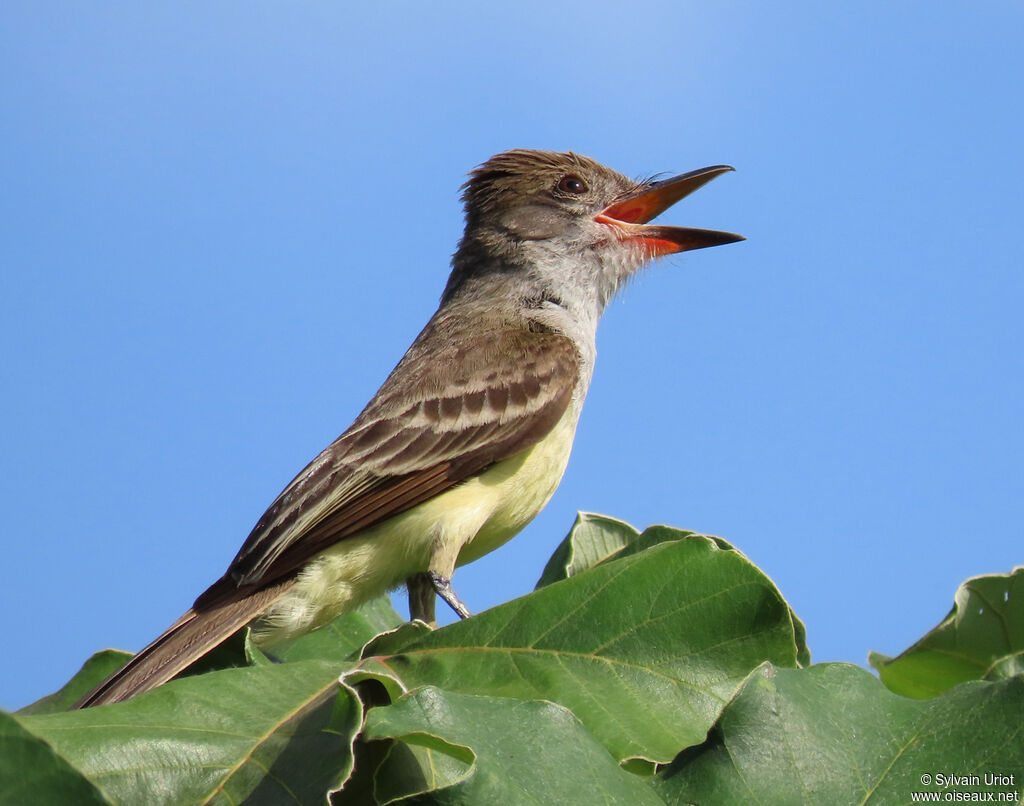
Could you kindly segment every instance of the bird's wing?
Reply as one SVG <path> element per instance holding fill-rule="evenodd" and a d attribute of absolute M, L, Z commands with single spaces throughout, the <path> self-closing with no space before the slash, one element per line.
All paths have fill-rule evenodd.
<path fill-rule="evenodd" d="M 579 357 L 570 339 L 556 334 L 498 329 L 479 336 L 419 339 L 354 424 L 312 462 L 282 492 L 254 528 L 226 575 L 213 584 L 175 624 L 74 706 L 81 707 L 118 702 L 162 684 L 263 611 L 293 584 L 295 570 L 337 541 L 410 508 L 540 441 L 566 413 L 579 378 Z"/>
<path fill-rule="evenodd" d="M 539 442 L 566 413 L 579 379 L 579 356 L 570 338 L 554 333 L 497 328 L 482 335 L 430 339 L 423 350 L 413 346 L 354 424 L 318 456 L 286 487 L 258 522 L 229 568 L 228 574 L 239 587 L 267 585 L 290 574 L 334 543 L 428 500 L 494 464 Z"/>
<path fill-rule="evenodd" d="M 294 570 L 337 541 L 410 508 L 540 441 L 566 413 L 579 378 L 579 357 L 570 339 L 556 334 L 498 330 L 471 337 L 418 340 L 353 425 L 313 461 L 285 489 L 259 521 L 224 577 L 215 582 L 175 624 L 74 706 L 81 707 L 118 702 L 161 685 L 261 613 L 294 584 Z"/>

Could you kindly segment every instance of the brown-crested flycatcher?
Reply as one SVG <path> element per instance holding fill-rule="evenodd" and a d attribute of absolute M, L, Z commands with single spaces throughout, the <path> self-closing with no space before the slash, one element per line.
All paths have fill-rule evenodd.
<path fill-rule="evenodd" d="M 466 224 L 438 310 L 355 422 L 294 478 L 259 520 L 228 569 L 168 630 L 77 704 L 81 707 L 117 702 L 160 685 L 248 623 L 259 645 L 270 646 L 308 632 L 405 581 L 409 588 L 411 616 L 433 622 L 436 593 L 464 617 L 469 614 L 449 585 L 454 569 L 502 545 L 524 527 L 550 499 L 564 472 L 594 365 L 596 325 L 607 302 L 635 271 L 654 257 L 743 240 L 731 233 L 647 224 L 660 212 L 730 168 L 716 165 L 660 181 L 634 181 L 586 157 L 570 153 L 516 150 L 495 156 L 473 172 L 463 189 Z"/>

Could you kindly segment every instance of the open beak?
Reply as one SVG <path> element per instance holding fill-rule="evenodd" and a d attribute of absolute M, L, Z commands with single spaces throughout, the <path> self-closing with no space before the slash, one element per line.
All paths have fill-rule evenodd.
<path fill-rule="evenodd" d="M 617 238 L 640 243 L 654 257 L 745 240 L 743 236 L 728 232 L 647 224 L 651 220 L 677 202 L 723 173 L 734 170 L 731 166 L 720 165 L 699 169 L 648 185 L 634 194 L 613 203 L 595 216 L 595 221 L 612 227 Z"/>

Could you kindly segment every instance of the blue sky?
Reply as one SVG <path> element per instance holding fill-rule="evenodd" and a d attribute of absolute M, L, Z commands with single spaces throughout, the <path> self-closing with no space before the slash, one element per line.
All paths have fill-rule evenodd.
<path fill-rule="evenodd" d="M 565 480 L 545 511 L 511 544 L 456 574 L 456 589 L 474 611 L 528 592 L 578 509 L 715 533 L 732 541 L 772 577 L 807 625 L 814 659 L 864 662 L 869 649 L 898 653 L 943 617 L 961 580 L 1021 564 L 1020 524 L 1024 521 L 1021 224 L 1024 12 L 1019 3 L 534 3 L 371 4 L 311 3 L 41 4 L 12 0 L 0 12 L 0 345 L 4 647 L 0 707 L 18 707 L 60 686 L 91 652 L 109 646 L 136 650 L 160 632 L 223 570 L 259 515 L 288 480 L 352 420 L 435 308 L 461 228 L 458 188 L 470 168 L 506 147 L 573 149 L 635 176 L 729 162 L 737 168 L 666 213 L 662 221 L 744 233 L 748 242 L 661 260 L 612 303 L 599 330 L 597 370 Z"/>

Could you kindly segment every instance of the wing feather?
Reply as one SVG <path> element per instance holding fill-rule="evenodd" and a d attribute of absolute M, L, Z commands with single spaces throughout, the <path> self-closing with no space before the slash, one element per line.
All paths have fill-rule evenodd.
<path fill-rule="evenodd" d="M 504 328 L 460 338 L 454 335 L 439 348 L 426 330 L 356 421 L 290 483 L 261 518 L 233 562 L 228 573 L 239 587 L 268 584 L 289 574 L 334 543 L 435 496 L 487 468 L 539 442 L 562 417 L 570 403 L 579 379 L 579 356 L 570 339 L 559 334 Z"/>

